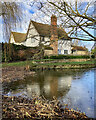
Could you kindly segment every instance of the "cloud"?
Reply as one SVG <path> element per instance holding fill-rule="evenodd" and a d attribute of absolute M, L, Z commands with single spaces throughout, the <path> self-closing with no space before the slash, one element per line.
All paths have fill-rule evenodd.
<path fill-rule="evenodd" d="M 2 25 L 2 17 L 0 15 L 0 42 L 4 41 L 3 40 L 3 36 Z"/>
<path fill-rule="evenodd" d="M 95 0 L 77 0 L 77 3 L 78 2 L 95 2 Z M 76 0 L 62 0 L 64 1 L 65 1 L 69 3 L 71 3 L 76 2 Z M 61 0 L 48 0 L 51 2 L 60 2 Z"/>
<path fill-rule="evenodd" d="M 44 4 L 44 9 L 43 7 L 41 12 L 41 10 L 37 10 L 38 7 L 37 6 L 39 5 L 38 1 L 46 2 L 46 0 L 26 0 L 28 1 L 22 0 L 15 0 L 15 1 L 16 3 L 17 1 L 21 3 L 19 4 L 23 4 L 20 6 L 22 6 L 23 16 L 22 22 L 20 23 L 21 25 L 18 24 L 15 30 L 14 28 L 13 30 L 18 32 L 22 32 L 26 33 L 27 31 L 30 20 L 31 19 L 37 22 L 48 24 L 50 24 L 51 20 L 51 15 L 54 14 L 58 17 L 58 24 L 60 24 L 63 22 L 60 22 L 59 13 L 56 11 L 54 11 L 52 6 L 50 6 L 50 8 L 48 3 L 46 4 Z M 79 0 L 77 1 L 83 3 L 88 2 L 95 2 L 95 0 Z M 89 46 L 89 41 L 88 43 L 86 42 L 84 42 L 85 45 L 89 47 L 90 50 L 90 46 L 91 46 L 95 43 L 94 42 L 90 42 L 90 44 Z M 74 0 L 66 0 L 69 4 L 69 2 L 73 3 L 76 1 Z M 49 0 L 55 2 L 61 1 L 59 0 Z M 4 1 L 8 1 L 9 0 L 2 0 Z M 12 2 L 13 2 L 14 0 L 9 1 Z M 63 17 L 62 19 L 64 20 L 65 18 Z"/>

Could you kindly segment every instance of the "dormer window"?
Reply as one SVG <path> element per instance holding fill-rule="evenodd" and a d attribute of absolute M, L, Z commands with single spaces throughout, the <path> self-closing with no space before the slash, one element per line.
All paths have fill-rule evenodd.
<path fill-rule="evenodd" d="M 35 42 L 35 38 L 31 38 L 31 43 L 34 43 Z"/>

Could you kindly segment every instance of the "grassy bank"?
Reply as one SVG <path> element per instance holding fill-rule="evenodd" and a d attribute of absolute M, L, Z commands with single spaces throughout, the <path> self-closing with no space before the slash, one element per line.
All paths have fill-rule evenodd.
<path fill-rule="evenodd" d="M 94 61 L 85 61 L 83 62 L 63 62 L 51 63 L 45 63 L 35 64 L 36 65 L 40 65 L 38 66 L 43 65 L 49 66 L 54 65 L 76 65 L 89 64 L 94 64 Z"/>
<path fill-rule="evenodd" d="M 1 64 L 0 63 L 0 68 L 2 65 L 2 67 L 15 66 L 22 66 L 20 67 L 28 65 L 31 66 L 36 64 L 36 62 L 44 61 L 42 62 L 47 61 L 52 61 L 52 59 L 42 59 L 40 60 L 28 60 L 24 61 L 12 62 L 6 62 L 5 64 L 5 62 Z"/>
<path fill-rule="evenodd" d="M 25 61 L 19 61 L 21 62 L 16 62 L 6 63 L 2 63 L 2 67 L 15 66 L 20 66 L 23 67 L 21 66 L 31 65 L 32 61 L 27 61 L 29 62 Z"/>
<path fill-rule="evenodd" d="M 29 61 L 12 62 L 12 63 L 2 63 L 2 67 L 8 67 L 8 66 L 21 66 L 22 67 L 22 66 L 25 66 L 28 65 L 32 67 L 32 66 L 42 66 L 43 64 L 44 66 L 53 66 L 53 65 L 84 65 L 84 64 L 86 65 L 86 64 L 90 64 L 91 65 L 91 64 L 95 64 L 96 62 L 95 60 L 91 60 L 91 61 L 82 61 L 82 62 L 56 62 L 56 63 L 52 62 L 52 59 L 50 60 L 49 59 L 46 59 L 46 61 L 49 61 L 49 63 L 47 63 L 45 62 L 45 59 L 41 60 L 41 63 L 38 63 L 38 61 L 40 62 L 40 60 L 34 60 L 34 61 L 30 60 Z M 51 61 L 51 62 L 50 62 Z"/>

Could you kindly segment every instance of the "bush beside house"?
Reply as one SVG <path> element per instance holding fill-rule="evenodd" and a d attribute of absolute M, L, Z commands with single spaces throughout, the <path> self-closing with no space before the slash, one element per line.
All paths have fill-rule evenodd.
<path fill-rule="evenodd" d="M 92 58 L 96 58 L 96 48 L 95 46 L 92 50 L 91 48 L 91 56 Z"/>
<path fill-rule="evenodd" d="M 44 59 L 87 59 L 91 57 L 88 55 L 59 55 L 57 56 L 44 56 Z"/>
<path fill-rule="evenodd" d="M 35 48 L 31 47 L 27 47 L 22 45 L 11 44 L 5 43 L 1 43 L 2 47 L 2 62 L 6 62 L 17 61 L 21 61 L 31 59 L 80 59 L 84 58 L 82 59 L 87 59 L 91 57 L 88 55 L 53 55 L 51 54 L 52 48 L 47 46 L 43 46 L 43 48 L 42 50 L 40 45 L 40 47 L 33 47 Z M 50 50 L 50 55 L 47 55 L 47 54 Z"/>
<path fill-rule="evenodd" d="M 2 62 L 6 62 L 17 61 L 26 60 L 32 58 L 34 54 L 38 53 L 40 51 L 39 48 L 33 47 L 35 48 L 27 47 L 22 45 L 18 45 L 5 43 L 1 43 L 2 47 Z"/>

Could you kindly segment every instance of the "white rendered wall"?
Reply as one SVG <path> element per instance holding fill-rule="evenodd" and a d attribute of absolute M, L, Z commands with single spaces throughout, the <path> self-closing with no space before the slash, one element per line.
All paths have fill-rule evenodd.
<path fill-rule="evenodd" d="M 35 47 L 39 45 L 40 38 L 39 34 L 35 28 L 32 23 L 31 23 L 29 27 L 29 30 L 26 41 L 26 46 Z M 33 41 L 35 42 L 32 42 Z"/>
<path fill-rule="evenodd" d="M 47 45 L 51 44 L 50 43 L 50 38 L 48 37 L 44 37 L 44 42 L 43 40 L 42 44 Z"/>
<path fill-rule="evenodd" d="M 64 50 L 68 50 L 68 54 L 71 54 L 71 41 L 67 40 L 58 40 L 58 49 L 61 50 L 61 54 L 64 54 Z"/>

